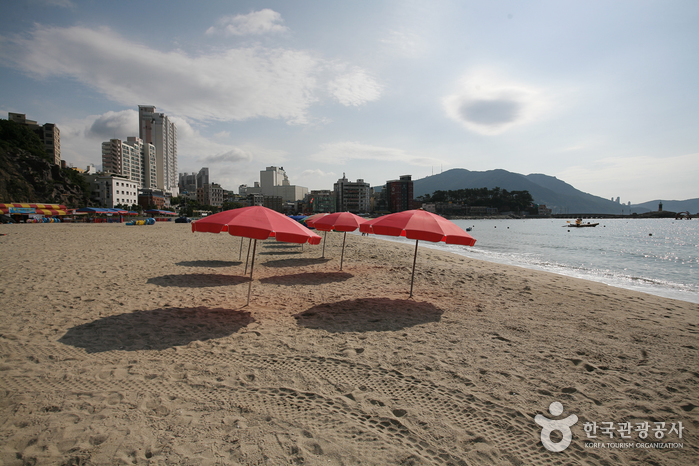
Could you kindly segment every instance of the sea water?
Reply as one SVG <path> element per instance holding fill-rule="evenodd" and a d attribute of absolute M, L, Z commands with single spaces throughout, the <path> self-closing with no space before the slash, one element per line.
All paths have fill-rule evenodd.
<path fill-rule="evenodd" d="M 523 220 L 454 220 L 456 224 L 465 229 L 471 227 L 470 234 L 478 240 L 473 248 L 420 241 L 420 247 L 432 247 L 478 259 L 550 272 L 599 282 L 614 286 L 695 303 L 699 303 L 699 219 L 687 220 L 661 219 L 590 219 L 583 222 L 599 223 L 597 227 L 579 228 L 570 227 L 565 219 L 527 219 Z"/>

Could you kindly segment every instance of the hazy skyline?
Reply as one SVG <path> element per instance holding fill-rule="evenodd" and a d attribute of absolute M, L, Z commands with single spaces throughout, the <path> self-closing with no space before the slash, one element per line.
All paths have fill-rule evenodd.
<path fill-rule="evenodd" d="M 254 182 L 267 165 L 283 166 L 292 184 L 327 190 L 345 173 L 350 180 L 361 178 L 375 186 L 408 173 L 417 179 L 456 167 L 480 171 L 500 168 L 521 174 L 540 173 L 556 176 L 579 189 L 607 199 L 620 197 L 622 203 L 699 198 L 699 90 L 696 82 L 699 70 L 699 3 L 692 1 L 587 1 L 479 2 L 475 1 L 267 2 L 87 2 L 68 0 L 26 0 L 0 6 L 0 113 L 19 112 L 40 123 L 56 123 L 61 130 L 62 158 L 75 166 L 101 165 L 101 141 L 138 135 L 138 105 L 152 105 L 172 118 L 178 128 L 178 172 L 194 172 L 209 166 L 212 180 L 231 190 Z"/>

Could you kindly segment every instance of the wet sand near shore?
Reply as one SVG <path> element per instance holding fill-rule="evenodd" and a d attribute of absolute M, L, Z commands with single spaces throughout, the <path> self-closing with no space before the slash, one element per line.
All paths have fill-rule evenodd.
<path fill-rule="evenodd" d="M 251 303 L 246 307 L 249 280 L 244 274 L 248 241 L 226 234 L 192 233 L 190 225 L 161 222 L 151 226 L 126 226 L 122 224 L 52 224 L 0 225 L 0 278 L 0 464 L 338 464 L 563 464 L 694 464 L 699 459 L 699 306 L 553 274 L 484 262 L 426 248 L 419 248 L 413 299 L 408 299 L 413 246 L 348 234 L 343 270 L 339 270 L 342 233 L 328 233 L 324 259 L 321 246 L 300 246 L 268 240 L 258 243 Z M 555 420 L 576 414 L 570 445 L 562 452 L 551 452 L 542 445 L 537 413 Z M 634 429 L 623 439 L 617 424 L 630 422 Z M 551 402 L 564 405 L 560 417 L 548 413 Z M 588 438 L 584 424 L 597 425 L 596 438 Z M 608 422 L 615 423 L 611 438 L 600 429 Z M 634 427 L 649 422 L 647 439 Z M 663 438 L 652 429 L 664 421 Z M 682 438 L 670 428 L 682 422 Z"/>

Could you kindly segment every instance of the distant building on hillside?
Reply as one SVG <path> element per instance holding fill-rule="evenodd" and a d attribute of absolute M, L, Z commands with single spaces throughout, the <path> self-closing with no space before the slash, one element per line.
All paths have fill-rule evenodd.
<path fill-rule="evenodd" d="M 59 128 L 54 123 L 47 123 L 43 125 L 39 125 L 36 121 L 26 119 L 26 115 L 23 114 L 8 112 L 8 120 L 21 124 L 26 126 L 38 135 L 44 146 L 44 148 L 48 156 L 52 159 L 54 164 L 59 165 L 61 164 L 61 155 L 60 132 Z"/>
<path fill-rule="evenodd" d="M 354 213 L 366 213 L 370 211 L 370 203 L 371 189 L 369 183 L 365 183 L 363 179 L 359 179 L 355 182 L 350 182 L 343 172 L 343 178 L 338 180 L 334 185 L 334 190 L 336 198 L 336 209 L 341 212 L 348 211 Z"/>

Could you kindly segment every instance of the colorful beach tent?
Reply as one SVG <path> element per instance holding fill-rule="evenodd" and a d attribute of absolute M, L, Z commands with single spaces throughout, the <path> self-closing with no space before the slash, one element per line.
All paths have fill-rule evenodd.
<path fill-rule="evenodd" d="M 75 210 L 76 212 L 85 213 L 100 214 L 104 214 L 109 213 L 107 209 L 106 208 L 98 207 L 84 207 Z"/>
<path fill-rule="evenodd" d="M 48 216 L 63 216 L 67 215 L 67 209 L 64 205 L 52 204 L 41 204 L 19 203 L 10 203 L 8 204 L 0 204 L 0 213 L 5 214 L 38 214 Z"/>

